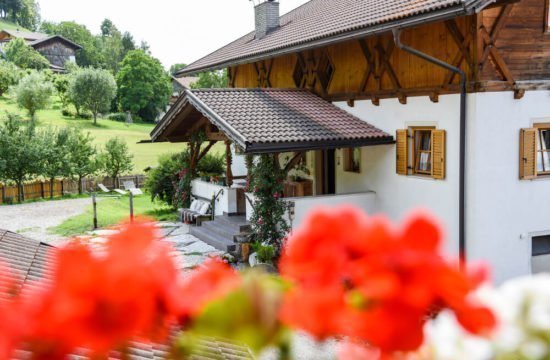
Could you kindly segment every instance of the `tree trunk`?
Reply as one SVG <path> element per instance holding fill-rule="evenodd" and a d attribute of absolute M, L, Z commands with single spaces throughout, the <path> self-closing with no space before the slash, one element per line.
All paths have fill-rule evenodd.
<path fill-rule="evenodd" d="M 24 199 L 23 188 L 22 183 L 21 181 L 17 181 L 16 184 L 18 191 L 18 203 L 21 203 Z"/>
<path fill-rule="evenodd" d="M 54 184 L 55 178 L 50 178 L 50 199 L 53 199 L 54 195 Z"/>
<path fill-rule="evenodd" d="M 78 180 L 78 189 L 79 195 L 82 195 L 83 194 L 83 190 L 82 183 L 83 177 L 79 175 Z"/>
<path fill-rule="evenodd" d="M 97 124 L 97 113 L 95 113 L 93 114 L 94 122 L 94 126 L 98 125 Z"/>

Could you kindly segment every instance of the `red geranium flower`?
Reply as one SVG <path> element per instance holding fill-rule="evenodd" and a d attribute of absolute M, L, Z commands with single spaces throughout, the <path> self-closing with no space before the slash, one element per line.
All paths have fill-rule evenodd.
<path fill-rule="evenodd" d="M 26 315 L 20 308 L 21 304 L 18 292 L 19 288 L 16 280 L 17 275 L 0 262 L 0 352 L 0 359 L 11 359 L 15 347 L 21 339 L 28 326 Z"/>
<path fill-rule="evenodd" d="M 183 324 L 190 319 L 199 315 L 208 303 L 223 297 L 236 288 L 241 285 L 241 279 L 238 273 L 220 259 L 216 258 L 212 258 L 196 269 L 188 276 L 181 280 L 177 288 L 178 299 L 176 312 Z"/>
<path fill-rule="evenodd" d="M 281 314 L 283 321 L 303 329 L 322 339 L 330 336 L 345 335 L 362 339 L 386 353 L 415 350 L 423 343 L 423 326 L 429 315 L 443 308 L 449 308 L 455 311 L 460 322 L 467 330 L 478 333 L 490 330 L 495 326 L 495 318 L 489 310 L 472 302 L 469 296 L 483 278 L 477 274 L 473 276 L 464 274 L 443 259 L 438 252 L 443 235 L 433 218 L 421 213 L 415 214 L 399 229 L 392 226 L 384 217 L 368 217 L 359 210 L 349 207 L 333 210 L 318 210 L 311 214 L 303 227 L 292 234 L 280 263 L 282 275 L 295 284 L 287 296 Z M 314 294 L 324 294 L 322 298 Z"/>
<path fill-rule="evenodd" d="M 139 336 L 153 338 L 164 332 L 173 318 L 172 311 L 174 300 L 174 294 L 172 285 L 176 283 L 177 271 L 170 254 L 170 248 L 165 244 L 157 241 L 154 225 L 139 222 L 124 226 L 120 233 L 111 237 L 103 250 L 96 252 L 81 244 L 71 245 L 58 251 L 53 285 L 32 297 L 33 301 L 27 303 L 27 311 L 34 315 L 35 325 L 31 330 L 30 342 L 35 353 L 47 356 L 62 356 L 78 347 L 89 349 L 92 353 L 103 354 L 110 350 L 125 346 L 127 342 Z"/>

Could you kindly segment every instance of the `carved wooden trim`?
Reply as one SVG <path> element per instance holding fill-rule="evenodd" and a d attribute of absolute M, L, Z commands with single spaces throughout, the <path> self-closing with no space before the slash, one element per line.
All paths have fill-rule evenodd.
<path fill-rule="evenodd" d="M 486 29 L 485 25 L 481 24 L 478 29 L 478 34 L 481 45 L 480 44 L 481 55 L 479 59 L 479 68 L 481 72 L 488 61 L 492 64 L 497 73 L 510 85 L 514 85 L 514 80 L 511 72 L 503 58 L 496 44 L 496 42 L 501 31 L 505 25 L 506 19 L 510 13 L 514 5 L 513 3 L 503 6 L 490 32 Z"/>
<path fill-rule="evenodd" d="M 271 88 L 270 78 L 273 66 L 274 61 L 272 58 L 269 62 L 265 60 L 258 62 L 254 63 L 254 65 L 257 75 L 258 88 Z"/>
<path fill-rule="evenodd" d="M 379 66 L 378 73 L 376 77 L 378 85 L 378 90 L 382 90 L 382 78 L 385 73 L 387 73 L 393 86 L 393 88 L 397 94 L 400 104 L 406 104 L 407 100 L 406 95 L 402 91 L 402 87 L 390 61 L 390 58 L 395 48 L 395 44 L 393 40 L 389 41 L 387 47 L 384 47 L 380 37 L 379 40 L 375 46 L 375 48 L 378 54 Z"/>
<path fill-rule="evenodd" d="M 469 32 L 464 36 L 460 30 L 455 20 L 454 19 L 445 22 L 446 27 L 459 49 L 457 53 L 451 62 L 452 65 L 458 68 L 460 68 L 465 59 L 471 72 L 475 72 L 475 62 L 473 57 L 470 51 L 470 46 L 474 38 L 473 33 Z M 453 83 L 454 78 L 457 74 L 450 70 L 444 81 L 443 86 Z"/>
<path fill-rule="evenodd" d="M 229 87 L 234 88 L 239 67 L 237 66 L 233 67 L 229 67 L 228 70 L 227 75 L 228 73 L 228 83 Z"/>
<path fill-rule="evenodd" d="M 317 56 L 314 51 L 308 51 L 305 56 L 304 53 L 297 53 L 297 61 L 293 75 L 295 83 L 298 88 L 306 88 L 312 90 L 314 90 L 318 82 L 320 84 L 322 93 L 326 95 L 335 71 L 335 67 L 327 50 L 325 49 Z M 331 71 L 328 75 L 326 71 L 330 67 Z"/>

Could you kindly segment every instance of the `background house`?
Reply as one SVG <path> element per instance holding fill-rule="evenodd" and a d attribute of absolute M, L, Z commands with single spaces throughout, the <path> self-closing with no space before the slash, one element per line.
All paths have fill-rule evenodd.
<path fill-rule="evenodd" d="M 81 46 L 61 36 L 57 35 L 49 36 L 48 34 L 15 30 L 2 30 L 0 33 L 0 46 L 4 45 L 13 39 L 18 38 L 24 39 L 28 45 L 32 47 L 44 56 L 50 63 L 51 69 L 55 72 L 63 72 L 65 71 L 64 67 L 66 62 L 76 62 L 76 52 L 82 48 Z"/>

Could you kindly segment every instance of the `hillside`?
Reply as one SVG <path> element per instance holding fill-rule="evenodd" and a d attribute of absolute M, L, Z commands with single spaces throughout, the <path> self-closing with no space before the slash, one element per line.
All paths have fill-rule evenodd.
<path fill-rule="evenodd" d="M 0 20 L 0 30 L 5 30 L 3 29 L 9 30 L 13 30 L 18 29 L 24 31 L 31 31 L 11 22 L 1 19 Z"/>
<path fill-rule="evenodd" d="M 147 123 L 128 124 L 104 119 L 98 119 L 98 126 L 94 126 L 91 120 L 74 119 L 62 116 L 60 110 L 61 104 L 55 101 L 49 109 L 37 112 L 37 115 L 39 127 L 51 126 L 58 127 L 74 126 L 90 132 L 95 139 L 97 146 L 103 146 L 110 138 L 117 137 L 124 139 L 127 143 L 131 152 L 134 156 L 134 174 L 143 173 L 146 167 L 157 165 L 159 155 L 166 154 L 175 153 L 185 149 L 185 144 L 172 144 L 168 143 L 146 144 L 137 144 L 140 140 L 149 140 L 149 134 L 155 125 Z M 26 117 L 24 112 L 16 106 L 13 101 L 4 95 L 0 99 L 0 119 L 2 119 L 6 111 L 19 114 Z M 223 146 L 218 146 L 213 150 L 223 151 Z"/>

